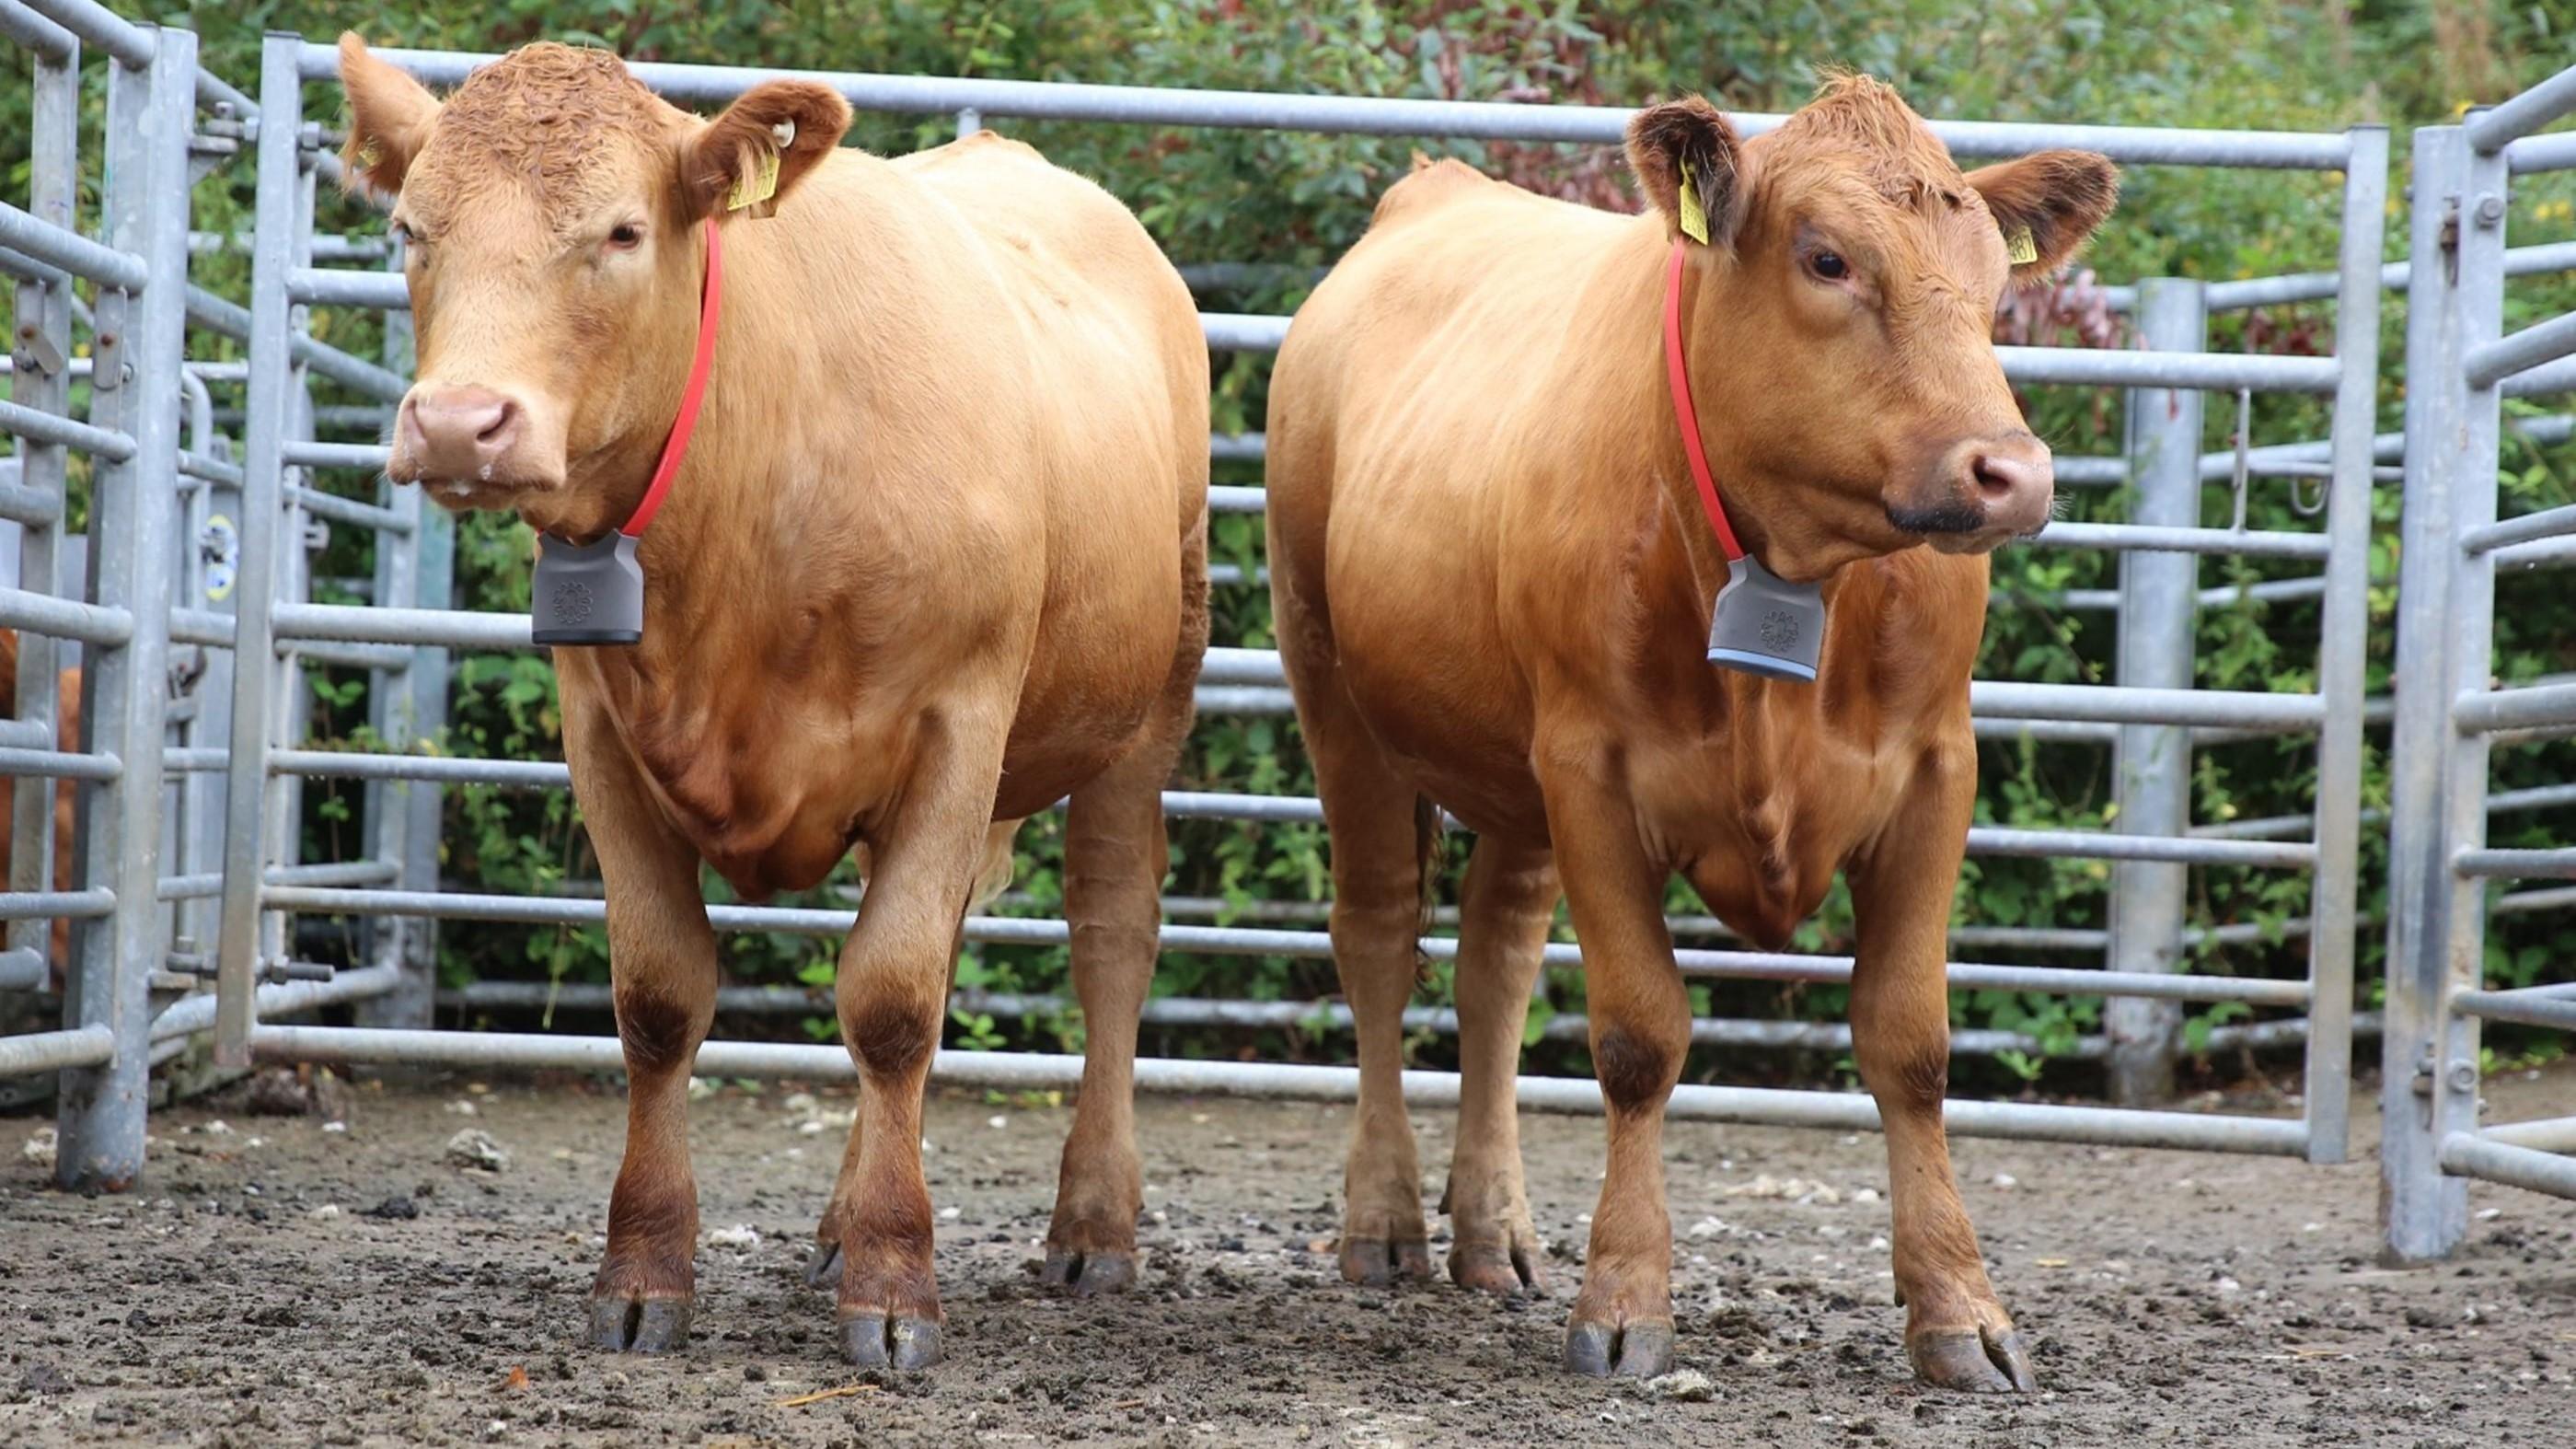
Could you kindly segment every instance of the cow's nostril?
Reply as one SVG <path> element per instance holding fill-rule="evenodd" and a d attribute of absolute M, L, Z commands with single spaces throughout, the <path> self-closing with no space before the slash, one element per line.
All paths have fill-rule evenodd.
<path fill-rule="evenodd" d="M 516 402 L 504 399 L 491 412 L 490 421 L 476 434 L 478 442 L 488 444 L 500 442 L 515 426 L 518 420 L 519 411 Z"/>
<path fill-rule="evenodd" d="M 2014 492 L 2019 470 L 2010 464 L 1989 456 L 1979 455 L 1972 464 L 1972 473 L 1977 489 L 1989 501 L 2000 501 Z"/>

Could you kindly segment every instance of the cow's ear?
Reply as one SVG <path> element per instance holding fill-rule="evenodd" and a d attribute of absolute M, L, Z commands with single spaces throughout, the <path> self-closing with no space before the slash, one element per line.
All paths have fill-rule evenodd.
<path fill-rule="evenodd" d="M 1973 171 L 1965 179 L 1980 193 L 2004 236 L 2015 285 L 2028 284 L 2052 273 L 2074 257 L 2115 205 L 2119 182 L 2117 170 L 2107 158 L 2095 153 L 2071 150 L 2047 150 Z"/>
<path fill-rule="evenodd" d="M 1722 249 L 1731 247 L 1743 210 L 1740 142 L 1725 116 L 1703 98 L 1694 97 L 1644 108 L 1631 119 L 1626 132 L 1626 155 L 1648 199 L 1674 234 L 1689 236 L 1693 241 Z"/>
<path fill-rule="evenodd" d="M 340 70 L 350 116 L 342 155 L 350 188 L 389 197 L 399 192 L 406 172 L 434 126 L 440 107 L 436 98 L 410 74 L 375 57 L 355 32 L 345 32 L 339 40 Z"/>
<path fill-rule="evenodd" d="M 684 208 L 692 220 L 712 213 L 741 212 L 754 217 L 767 217 L 803 177 L 836 146 L 852 116 L 847 102 L 830 87 L 807 81 L 775 80 L 753 86 L 716 118 L 703 124 L 681 145 L 680 178 Z"/>

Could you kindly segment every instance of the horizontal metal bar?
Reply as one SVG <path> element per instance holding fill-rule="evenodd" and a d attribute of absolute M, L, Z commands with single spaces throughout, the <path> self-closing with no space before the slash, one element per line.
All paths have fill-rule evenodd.
<path fill-rule="evenodd" d="M 384 533 L 407 535 L 413 531 L 412 520 L 394 510 L 332 494 L 311 487 L 293 486 L 286 490 L 290 499 L 314 516 Z"/>
<path fill-rule="evenodd" d="M 2563 1198 L 2576 1198 L 2576 1158 L 2517 1146 L 2458 1131 L 2444 1138 L 2439 1153 L 2440 1166 L 2448 1173 L 2508 1185 Z"/>
<path fill-rule="evenodd" d="M 2485 1141 L 2537 1151 L 2556 1153 L 2576 1153 L 2576 1116 L 2558 1117 L 2482 1127 L 2478 1135 Z"/>
<path fill-rule="evenodd" d="M 309 238 L 310 255 L 317 260 L 382 260 L 391 253 L 390 241 L 384 236 L 317 234 Z M 191 255 L 227 252 L 246 254 L 251 253 L 254 238 L 251 232 L 218 233 L 203 231 L 191 231 L 188 244 Z"/>
<path fill-rule="evenodd" d="M 69 31 L 18 0 L 0 0 L 0 37 L 5 37 L 42 59 L 59 62 L 77 53 L 77 38 Z"/>
<path fill-rule="evenodd" d="M 2559 909 L 2576 908 L 2576 885 L 2510 893 L 2496 897 L 2490 904 L 2490 912 L 2495 915 L 2526 914 Z"/>
<path fill-rule="evenodd" d="M 0 587 L 0 625 L 53 637 L 106 647 L 120 646 L 133 636 L 133 620 L 130 612 L 120 607 L 100 606 L 18 588 Z"/>
<path fill-rule="evenodd" d="M 2054 522 L 2027 542 L 2043 546 L 2071 547 L 2113 551 L 2148 551 L 2317 560 L 2328 557 L 2328 539 L 2321 533 L 2096 523 Z"/>
<path fill-rule="evenodd" d="M 409 780 L 529 788 L 561 789 L 570 787 L 568 767 L 560 762 L 300 750 L 272 750 L 268 756 L 271 773 L 322 778 Z"/>
<path fill-rule="evenodd" d="M 386 403 L 398 402 L 409 392 L 408 380 L 381 367 L 297 332 L 288 339 L 290 356 L 320 376 Z M 187 294 L 187 311 L 190 321 L 227 336 L 245 340 L 250 330 L 248 309 L 192 285 Z"/>
<path fill-rule="evenodd" d="M 114 893 L 104 887 L 83 890 L 62 890 L 38 893 L 0 893 L 0 920 L 75 919 L 105 916 L 114 910 Z"/>
<path fill-rule="evenodd" d="M 66 1068 L 103 1065 L 115 1059 L 116 1045 L 114 1031 L 104 1023 L 73 1029 L 0 1037 L 0 1077 L 32 1075 Z"/>
<path fill-rule="evenodd" d="M 2565 1030 L 2576 1031 L 2576 997 L 2556 997 L 2511 991 L 2466 990 L 2452 994 L 2450 1008 L 2457 1013 L 2482 1019 Z"/>
<path fill-rule="evenodd" d="M 198 453 L 182 450 L 178 456 L 179 473 L 184 477 L 230 487 L 240 487 L 243 481 L 243 472 L 239 465 Z"/>
<path fill-rule="evenodd" d="M 2556 684 L 2464 692 L 2454 699 L 2452 713 L 2454 728 L 2465 734 L 2576 724 L 2576 684 Z"/>
<path fill-rule="evenodd" d="M 389 310 L 409 310 L 409 293 L 401 273 L 373 270 L 297 267 L 288 271 L 287 285 L 290 301 L 321 306 L 343 306 Z"/>
<path fill-rule="evenodd" d="M 130 460 L 135 455 L 135 443 L 129 435 L 10 401 L 0 399 L 0 431 L 36 442 L 77 449 L 105 462 L 118 463 Z"/>
<path fill-rule="evenodd" d="M 1953 987 L 2096 995 L 2140 995 L 2179 1000 L 2240 1001 L 2262 1005 L 2304 1006 L 2308 993 L 2306 982 L 1952 963 L 1947 970 Z M 286 887 L 263 892 L 268 908 L 319 914 L 371 914 L 576 925 L 604 922 L 602 900 L 400 891 L 344 890 Z M 1166 924 L 1159 933 L 1160 948 L 1170 952 L 1328 959 L 1332 953 L 1327 933 Z M 1683 974 L 1719 978 L 1837 983 L 1850 979 L 1852 957 L 1686 950 L 1675 953 Z M 844 935 L 856 919 L 853 911 L 709 905 L 708 922 L 719 932 L 761 931 L 818 936 Z M 965 939 L 986 944 L 1055 946 L 1070 940 L 1064 921 L 980 916 L 965 920 Z M 1553 966 L 1580 966 L 1579 948 L 1559 942 L 1545 947 L 1544 960 Z M 1456 941 L 1433 936 L 1419 942 L 1423 953 L 1432 960 L 1455 959 Z"/>
<path fill-rule="evenodd" d="M 29 991 L 43 989 L 50 983 L 51 963 L 45 951 L 32 947 L 21 947 L 0 951 L 0 990 Z"/>
<path fill-rule="evenodd" d="M 2204 288 L 2205 305 L 2214 312 L 2326 299 L 2339 295 L 2340 275 L 2334 272 L 2316 272 L 2210 282 Z M 2507 278 L 2576 269 L 2576 243 L 2555 243 L 2507 249 L 2502 267 Z M 2404 291 L 2411 283 L 2411 265 L 2403 261 L 2384 265 L 2381 270 L 2382 289 Z"/>
<path fill-rule="evenodd" d="M 1216 485 L 1209 488 L 1209 505 L 1211 512 L 1221 514 L 1251 514 L 1264 512 L 1266 508 L 1266 490 L 1262 488 L 1226 485 Z"/>
<path fill-rule="evenodd" d="M 2517 175 L 2576 169 L 2576 131 L 2526 137 L 2507 146 L 2506 153 L 2509 174 Z"/>
<path fill-rule="evenodd" d="M 399 867 L 390 862 L 363 860 L 267 868 L 262 877 L 268 886 L 346 887 L 389 883 L 399 878 Z M 157 887 L 157 899 L 165 902 L 206 898 L 221 894 L 222 874 L 212 873 L 161 877 Z"/>
<path fill-rule="evenodd" d="M 298 441 L 285 443 L 282 457 L 287 464 L 300 467 L 342 469 L 382 472 L 389 461 L 390 449 L 382 445 Z"/>
<path fill-rule="evenodd" d="M 2472 556 L 2510 544 L 2576 533 L 2576 505 L 2567 505 L 2515 516 L 2473 529 L 2462 536 L 2462 548 Z"/>
<path fill-rule="evenodd" d="M 1231 435 L 1213 435 L 1211 439 L 1211 459 L 1218 462 L 1235 461 L 1259 462 L 1266 460 L 1266 435 L 1258 432 Z"/>
<path fill-rule="evenodd" d="M 63 512 L 63 498 L 59 491 L 49 488 L 32 487 L 14 481 L 0 482 L 0 517 L 26 526 L 41 527 L 48 526 L 60 520 Z"/>
<path fill-rule="evenodd" d="M 2576 537 L 2553 537 L 2497 547 L 2492 554 L 2492 564 L 2500 579 L 2509 574 L 2576 565 Z"/>
<path fill-rule="evenodd" d="M 158 50 L 158 39 L 153 29 L 127 20 L 96 0 L 28 0 L 30 7 L 46 15 L 64 28 L 135 70 L 149 66 Z"/>
<path fill-rule="evenodd" d="M 2570 66 L 2490 109 L 2471 113 L 2463 124 L 2464 138 L 2480 154 L 2495 154 L 2513 142 L 2537 132 L 2558 119 L 2576 111 L 2576 66 Z"/>
<path fill-rule="evenodd" d="M 401 985 L 401 967 L 390 964 L 338 971 L 328 981 L 271 983 L 259 986 L 256 992 L 256 1015 L 263 1020 L 384 995 Z M 148 1039 L 156 1043 L 213 1029 L 216 999 L 212 990 L 189 994 L 163 1010 L 151 1023 Z"/>
<path fill-rule="evenodd" d="M 492 650 L 532 649 L 531 627 L 528 615 L 462 611 L 289 603 L 278 603 L 272 614 L 277 638 Z"/>
<path fill-rule="evenodd" d="M 1956 1136 L 2091 1142 L 2103 1145 L 2296 1154 L 2305 1151 L 2305 1126 L 2294 1120 L 2017 1103 L 1946 1102 L 1947 1129 Z M 617 1038 L 262 1025 L 252 1031 L 251 1050 L 262 1060 L 340 1063 L 376 1062 L 621 1072 L 625 1061 Z M 1140 1058 L 1134 1062 L 1134 1087 L 1155 1094 L 1336 1102 L 1356 1100 L 1359 1074 L 1354 1067 Z M 1818 1127 L 1846 1131 L 1877 1130 L 1876 1104 L 1865 1094 L 1687 1085 L 1674 1088 L 1665 1112 L 1668 1119 Z M 700 1047 L 689 1070 L 697 1076 L 854 1081 L 857 1072 L 847 1050 L 835 1045 L 711 1041 Z M 1084 1059 L 1071 1055 L 943 1050 L 933 1060 L 930 1077 L 943 1085 L 1001 1091 L 1064 1089 L 1080 1085 Z M 1599 1116 L 1603 1103 L 1597 1085 L 1587 1079 L 1521 1077 L 1515 1085 L 1521 1111 Z M 1401 1086 L 1408 1105 L 1429 1109 L 1457 1106 L 1460 1080 L 1453 1072 L 1405 1071 Z"/>
<path fill-rule="evenodd" d="M 0 245 L 104 286 L 139 294 L 145 288 L 147 273 L 142 257 L 104 245 L 42 219 L 14 205 L 0 201 Z"/>
<path fill-rule="evenodd" d="M 2506 377 L 2576 352 L 2576 313 L 2567 313 L 2469 349 L 2462 357 L 2462 365 L 2471 389 L 2490 388 Z"/>
<path fill-rule="evenodd" d="M 1633 112 L 1623 108 L 1386 98 L 849 73 L 630 62 L 629 71 L 666 98 L 682 104 L 728 101 L 763 80 L 788 76 L 833 86 L 857 109 L 908 114 L 980 113 L 986 120 L 1007 117 L 1417 137 L 1459 137 L 1617 145 Z M 2129 163 L 2339 171 L 2351 156 L 2349 138 L 2341 132 L 2322 133 L 1933 120 L 1928 125 L 1956 157 L 2009 157 L 2057 147 L 2081 147 Z M 374 54 L 432 84 L 453 84 L 497 56 L 384 48 Z M 306 80 L 336 81 L 338 52 L 329 45 L 306 43 L 299 67 Z M 1777 129 L 1786 116 L 1733 112 L 1728 118 L 1740 136 Z"/>
<path fill-rule="evenodd" d="M 2315 846 L 2307 843 L 2120 834 L 2112 832 L 2016 829 L 1972 827 L 1968 833 L 1969 853 L 1988 856 L 2163 861 L 2197 865 L 2227 865 L 2266 868 L 2312 869 L 2316 863 Z"/>
<path fill-rule="evenodd" d="M 2476 848 L 2457 851 L 2453 860 L 2454 869 L 2463 876 L 2523 879 L 2576 879 L 2576 849 L 2517 849 Z"/>
<path fill-rule="evenodd" d="M 170 611 L 170 642 L 215 647 L 231 647 L 235 638 L 236 622 L 235 616 L 202 609 L 175 607 Z"/>
<path fill-rule="evenodd" d="M 2525 398 L 2576 391 L 2576 357 L 2563 357 L 2557 360 L 2513 374 L 2502 379 L 2497 390 L 2502 397 L 2510 399 Z M 2506 419 L 2509 431 L 2514 420 Z"/>
<path fill-rule="evenodd" d="M 0 747 L 0 778 L 37 777 L 93 781 L 113 781 L 122 775 L 121 761 L 112 756 L 30 748 Z"/>

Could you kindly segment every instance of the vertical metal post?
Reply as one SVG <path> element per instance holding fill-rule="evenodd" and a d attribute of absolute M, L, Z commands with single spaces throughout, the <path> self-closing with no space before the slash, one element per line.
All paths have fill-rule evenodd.
<path fill-rule="evenodd" d="M 297 218 L 301 116 L 300 35 L 272 31 L 263 46 L 247 381 L 244 474 L 230 759 L 226 773 L 226 848 L 219 943 L 215 1059 L 223 1066 L 248 1066 L 261 941 L 269 740 L 277 674 L 273 625 L 280 551 L 302 545 L 283 536 L 283 450 L 291 424 L 290 306 L 286 287 Z"/>
<path fill-rule="evenodd" d="M 2312 883 L 2310 962 L 2311 1001 L 2304 1088 L 2310 1162 L 2343 1163 L 2349 1151 L 2355 922 L 2357 906 L 2369 602 L 2369 567 L 2378 376 L 2382 262 L 2388 179 L 2388 131 L 2381 125 L 2353 127 L 2344 188 L 2335 346 L 2340 373 L 2330 428 L 2331 474 L 2324 527 L 2328 540 L 2318 678 L 2325 711 L 2319 738 L 2314 837 L 2318 852 Z"/>
<path fill-rule="evenodd" d="M 2192 686 L 2197 604 L 2197 555 L 2175 552 L 2130 552 L 2120 555 L 2117 681 L 2122 686 L 2186 690 Z M 2131 389 L 2126 396 L 2127 444 L 2134 494 L 2134 523 L 2191 528 L 2199 524 L 2203 394 L 2191 388 Z M 2112 865 L 2109 969 L 2170 974 L 2182 967 L 2188 868 L 2171 862 L 2120 861 Z M 2123 725 L 2115 752 L 2118 831 L 2177 838 L 2189 833 L 2191 775 L 2190 730 L 2181 726 Z M 2178 1002 L 2114 996 L 2105 1006 L 2111 1091 L 2121 1106 L 2151 1106 L 2171 1099 L 2182 1017 Z M 2153 350 L 2195 353 L 2206 351 L 2207 310 L 2203 283 L 2176 279 L 2147 279 L 2140 283 L 2137 316 L 2144 343 Z"/>
<path fill-rule="evenodd" d="M 36 57 L 30 139 L 30 212 L 44 221 L 77 232 L 80 47 L 73 40 L 59 58 Z M 60 416 L 69 412 L 72 287 L 22 279 L 16 287 L 12 400 Z M 56 781 L 25 775 L 13 782 L 10 891 L 33 893 L 52 888 Z M 58 642 L 33 630 L 21 630 L 16 683 L 19 718 L 44 723 L 50 736 L 59 732 Z M 64 591 L 59 565 L 64 521 L 59 510 L 51 520 L 24 525 L 19 538 L 18 587 L 58 596 Z M 66 482 L 67 449 L 29 439 L 19 440 L 20 484 L 62 497 Z M 52 922 L 36 918 L 8 923 L 8 946 L 15 952 L 32 952 L 40 961 L 50 958 Z"/>
<path fill-rule="evenodd" d="M 2451 1253 L 2467 1232 L 2466 1184 L 2441 1170 L 2442 1138 L 2475 1124 L 2477 1022 L 2450 1011 L 2450 996 L 2481 970 L 2483 883 L 2456 873 L 2454 852 L 2483 842 L 2487 739 L 2452 727 L 2454 695 L 2485 688 L 2491 655 L 2493 573 L 2489 560 L 2461 549 L 2461 534 L 2494 518 L 2498 404 L 2495 389 L 2470 389 L 2461 362 L 2466 350 L 2499 335 L 2502 297 L 2503 226 L 2479 224 L 2480 202 L 2506 195 L 2504 158 L 2476 155 L 2459 127 L 2427 127 L 2415 135 L 2399 628 L 2392 792 L 2389 975 L 2383 1041 L 2382 1210 L 2386 1257 L 2398 1264 L 2431 1261 Z"/>
<path fill-rule="evenodd" d="M 956 114 L 956 137 L 962 140 L 983 130 L 981 111 L 970 106 L 959 110 Z"/>
<path fill-rule="evenodd" d="M 150 980 L 168 951 L 159 883 L 173 535 L 177 516 L 189 200 L 188 145 L 194 119 L 196 35 L 162 27 L 149 65 L 109 67 L 108 168 L 102 220 L 111 244 L 144 258 L 148 280 L 141 294 L 102 293 L 96 311 L 102 360 L 93 378 L 94 408 L 135 439 L 134 457 L 94 472 L 91 585 L 97 602 L 131 611 L 133 635 L 123 645 L 89 650 L 84 667 L 84 731 L 95 749 L 114 753 L 123 766 L 115 782 L 81 793 L 80 830 L 87 879 L 115 892 L 113 912 L 77 927 L 72 1017 L 79 1026 L 106 1025 L 116 1034 L 117 1055 L 105 1065 L 62 1074 L 57 1182 L 73 1189 L 119 1191 L 131 1186 L 142 1171 L 149 1070 Z"/>
<path fill-rule="evenodd" d="M 389 486 L 383 503 L 412 524 L 409 534 L 378 533 L 375 599 L 384 606 L 447 609 L 453 549 L 453 520 L 446 511 L 427 504 L 422 488 Z M 384 781 L 369 785 L 370 855 L 400 864 L 399 889 L 419 891 L 437 890 L 441 791 L 426 781 Z M 424 917 L 379 918 L 371 943 L 373 964 L 397 966 L 398 985 L 390 992 L 360 1003 L 355 1011 L 361 1027 L 426 1028 L 433 1024 L 436 980 L 435 921 Z M 375 673 L 370 690 L 370 720 L 388 751 L 405 752 L 444 728 L 447 697 L 447 651 L 425 647 L 414 650 L 407 670 Z M 406 310 L 385 313 L 385 366 L 407 377 L 415 366 L 412 315 Z M 399 275 L 404 260 L 397 244 L 386 264 Z"/>

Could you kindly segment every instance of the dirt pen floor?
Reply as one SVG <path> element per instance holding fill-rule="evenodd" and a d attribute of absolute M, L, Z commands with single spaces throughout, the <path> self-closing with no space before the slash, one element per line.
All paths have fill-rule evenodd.
<path fill-rule="evenodd" d="M 83 1200 L 48 1189 L 42 1118 L 8 1120 L 0 1241 L 0 1443 L 343 1444 L 1492 1444 L 2441 1445 L 2576 1445 L 2576 1210 L 2506 1188 L 2475 1188 L 2472 1241 L 2453 1264 L 2403 1273 L 2374 1266 L 2374 1163 L 2325 1170 L 2267 1158 L 1962 1141 L 1956 1156 L 2002 1294 L 2036 1344 L 2042 1394 L 2016 1402 L 1928 1393 L 1909 1382 L 1887 1273 L 1884 1164 L 1878 1138 L 1684 1123 L 1670 1129 L 1681 1381 L 1586 1382 L 1559 1368 L 1560 1338 L 1603 1156 L 1598 1121 L 1539 1117 L 1525 1123 L 1532 1203 L 1554 1253 L 1552 1298 L 1501 1303 L 1440 1285 L 1389 1293 L 1344 1287 L 1331 1255 L 1346 1109 L 1151 1099 L 1140 1108 L 1149 1204 L 1140 1290 L 1123 1300 L 1070 1302 L 1042 1292 L 1034 1279 L 1066 1110 L 943 1096 L 928 1117 L 950 1361 L 926 1375 L 871 1380 L 836 1362 L 829 1296 L 803 1287 L 799 1268 L 847 1122 L 847 1094 L 725 1089 L 695 1103 L 693 1129 L 704 1215 L 695 1339 L 668 1359 L 619 1358 L 577 1346 L 623 1128 L 619 1093 L 597 1081 L 453 1079 L 350 1091 L 345 1120 L 250 1115 L 240 1092 L 156 1116 L 147 1182 L 132 1196 Z M 2576 1070 L 2495 1082 L 2500 1112 L 2568 1111 Z M 1435 1200 L 1450 1124 L 1418 1117 Z M 498 1170 L 462 1164 L 483 1151 L 475 1131 L 508 1156 Z"/>

